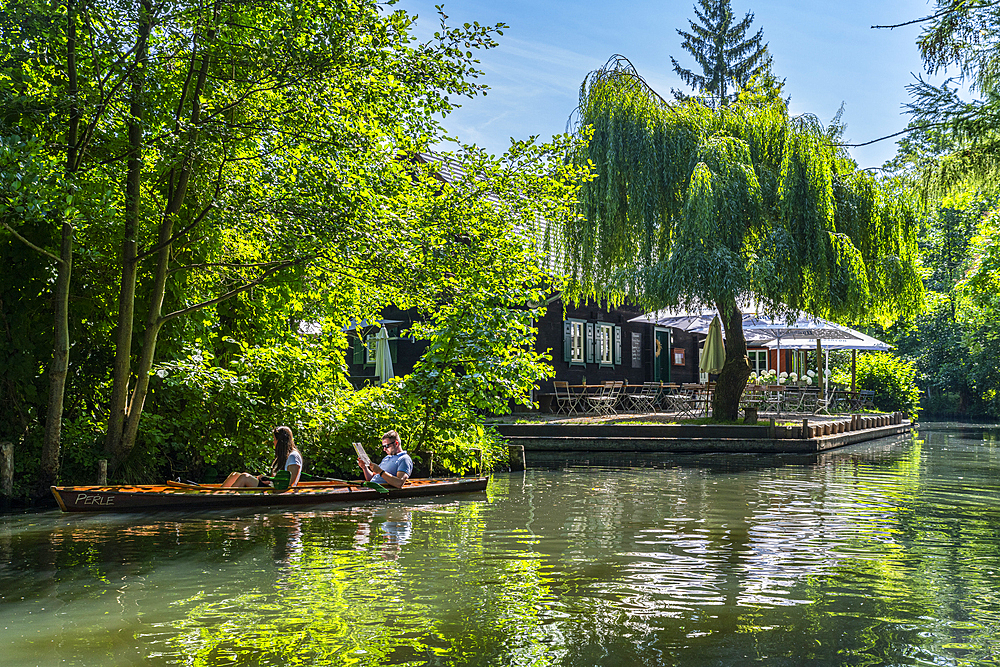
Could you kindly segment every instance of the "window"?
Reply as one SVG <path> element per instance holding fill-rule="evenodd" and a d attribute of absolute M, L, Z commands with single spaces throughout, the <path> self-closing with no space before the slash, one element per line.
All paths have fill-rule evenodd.
<path fill-rule="evenodd" d="M 571 363 L 585 363 L 584 354 L 584 322 L 580 321 L 570 321 L 570 328 L 571 349 L 570 360 Z"/>
<path fill-rule="evenodd" d="M 761 372 L 767 370 L 768 362 L 768 352 L 765 350 L 752 350 L 747 352 L 752 372 L 760 373 Z"/>
<path fill-rule="evenodd" d="M 612 366 L 614 361 L 613 352 L 614 325 L 597 323 L 597 327 L 598 361 L 601 366 Z"/>

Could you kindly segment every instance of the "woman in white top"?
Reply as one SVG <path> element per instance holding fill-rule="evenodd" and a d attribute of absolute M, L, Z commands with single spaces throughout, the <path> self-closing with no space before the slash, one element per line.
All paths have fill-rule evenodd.
<path fill-rule="evenodd" d="M 273 433 L 274 437 L 275 457 L 272 463 L 270 471 L 272 475 L 283 467 L 280 465 L 284 462 L 283 469 L 288 471 L 291 477 L 289 487 L 294 487 L 299 480 L 303 464 L 302 454 L 295 448 L 293 436 L 290 428 L 286 426 L 279 426 L 274 429 Z M 225 488 L 254 487 L 264 485 L 270 486 L 270 482 L 261 476 L 256 476 L 249 473 L 232 472 L 221 486 Z"/>

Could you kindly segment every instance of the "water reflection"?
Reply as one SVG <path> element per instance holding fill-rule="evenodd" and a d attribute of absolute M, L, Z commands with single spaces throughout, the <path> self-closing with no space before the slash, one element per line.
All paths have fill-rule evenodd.
<path fill-rule="evenodd" d="M 2 664 L 227 665 L 343 664 L 496 665 L 824 664 L 995 664 L 1000 647 L 1000 505 L 997 476 L 1000 465 L 993 431 L 934 431 L 811 456 L 668 455 L 627 459 L 563 457 L 541 470 L 495 477 L 488 493 L 454 499 L 377 502 L 348 508 L 295 511 L 105 516 L 21 515 L 0 518 L 0 639 L 6 647 Z"/>

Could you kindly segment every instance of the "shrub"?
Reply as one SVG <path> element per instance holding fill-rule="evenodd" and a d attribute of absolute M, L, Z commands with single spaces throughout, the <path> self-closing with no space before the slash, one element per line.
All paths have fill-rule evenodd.
<path fill-rule="evenodd" d="M 886 411 L 900 411 L 915 416 L 919 408 L 920 393 L 916 383 L 916 368 L 913 362 L 904 360 L 890 353 L 879 353 L 862 354 L 857 358 L 856 371 L 856 385 L 859 390 L 871 390 L 875 392 L 875 408 Z M 834 372 L 832 381 L 850 385 L 850 367 L 841 367 Z"/>
<path fill-rule="evenodd" d="M 357 476 L 359 472 L 351 442 L 361 442 L 374 460 L 380 460 L 382 453 L 377 449 L 381 434 L 389 430 L 398 430 L 405 448 L 420 468 L 427 465 L 428 452 L 433 452 L 435 475 L 447 471 L 461 474 L 480 466 L 476 449 L 481 452 L 483 468 L 491 471 L 499 461 L 506 461 L 506 451 L 497 432 L 469 420 L 442 415 L 431 421 L 426 420 L 424 404 L 406 391 L 407 378 L 395 378 L 385 385 L 339 393 L 337 404 L 316 425 L 311 444 L 302 448 L 317 474 Z"/>

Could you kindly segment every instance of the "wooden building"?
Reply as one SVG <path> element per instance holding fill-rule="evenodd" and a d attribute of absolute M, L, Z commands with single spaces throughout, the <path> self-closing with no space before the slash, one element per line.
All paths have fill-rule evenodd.
<path fill-rule="evenodd" d="M 604 303 L 566 304 L 557 296 L 549 302 L 545 315 L 537 322 L 536 351 L 551 354 L 555 376 L 537 385 L 536 392 L 541 395 L 553 393 L 552 380 L 566 381 L 572 384 L 595 384 L 610 380 L 622 380 L 632 385 L 652 381 L 686 383 L 699 381 L 699 345 L 704 336 L 640 321 L 630 321 L 644 314 L 641 309 L 626 305 L 610 309 Z M 402 311 L 394 307 L 387 307 L 378 322 L 350 326 L 352 347 L 347 360 L 351 381 L 356 388 L 376 382 L 373 345 L 363 343 L 384 325 L 389 333 L 391 354 L 395 375 L 403 375 L 410 372 L 427 347 L 427 342 L 406 336 L 410 326 L 419 317 L 415 310 Z"/>

